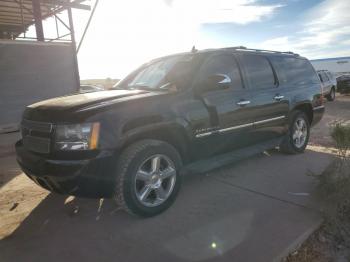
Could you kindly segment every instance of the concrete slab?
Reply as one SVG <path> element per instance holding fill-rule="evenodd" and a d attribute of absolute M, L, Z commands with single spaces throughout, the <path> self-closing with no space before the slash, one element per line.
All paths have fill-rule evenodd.
<path fill-rule="evenodd" d="M 311 174 L 318 175 L 330 164 L 334 156 L 330 154 L 308 150 L 304 154 L 292 155 L 288 155 L 280 153 L 275 149 L 264 154 L 258 155 L 252 158 L 207 174 L 218 181 L 232 185 L 243 190 L 248 190 L 270 197 L 286 201 L 316 209 L 322 208 L 321 204 L 314 196 L 314 191 L 317 184 L 317 180 Z"/>
<path fill-rule="evenodd" d="M 306 232 L 320 223 L 321 219 L 319 213 L 307 208 L 252 192 L 240 189 L 209 176 L 201 175 L 190 175 L 186 180 L 175 205 L 166 212 L 156 217 L 148 219 L 138 219 L 116 209 L 111 201 L 89 200 L 76 198 L 70 201 L 66 197 L 50 194 L 30 213 L 13 234 L 0 242 L 0 261 L 141 261 L 271 261 L 277 257 Z M 259 160 L 253 158 L 244 162 L 246 167 L 258 164 Z M 265 169 L 276 172 L 273 165 L 266 165 Z M 252 180 L 254 185 L 262 181 L 258 179 L 256 183 Z M 279 156 L 271 156 L 277 161 Z"/>

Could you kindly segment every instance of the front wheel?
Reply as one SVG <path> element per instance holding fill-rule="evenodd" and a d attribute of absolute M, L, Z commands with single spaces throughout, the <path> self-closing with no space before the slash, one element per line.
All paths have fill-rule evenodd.
<path fill-rule="evenodd" d="M 291 154 L 303 153 L 308 143 L 309 138 L 310 134 L 310 125 L 309 120 L 305 113 L 301 111 L 297 110 L 292 112 L 290 117 L 290 121 L 289 128 L 288 132 L 280 145 L 280 151 Z"/>
<path fill-rule="evenodd" d="M 177 196 L 181 183 L 180 169 L 182 165 L 181 159 L 175 148 L 169 144 L 161 141 L 147 139 L 135 143 L 128 147 L 122 154 L 118 162 L 116 186 L 117 185 L 115 198 L 118 204 L 122 206 L 125 210 L 132 214 L 147 217 L 156 215 L 162 212 L 171 206 Z"/>

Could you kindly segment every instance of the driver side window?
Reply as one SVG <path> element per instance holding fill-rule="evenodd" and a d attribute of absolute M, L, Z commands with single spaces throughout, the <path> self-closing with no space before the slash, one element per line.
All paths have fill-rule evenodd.
<path fill-rule="evenodd" d="M 233 88 L 236 90 L 242 89 L 243 87 L 241 78 L 238 66 L 236 61 L 232 55 L 223 54 L 219 55 L 215 55 L 208 58 L 206 62 L 202 66 L 200 70 L 198 78 L 196 82 L 196 88 L 200 90 L 207 89 L 212 91 L 216 91 L 214 86 L 210 87 L 206 86 L 205 88 L 205 83 L 207 83 L 207 80 L 215 75 L 224 75 L 229 77 L 231 81 L 229 84 L 229 88 Z"/>

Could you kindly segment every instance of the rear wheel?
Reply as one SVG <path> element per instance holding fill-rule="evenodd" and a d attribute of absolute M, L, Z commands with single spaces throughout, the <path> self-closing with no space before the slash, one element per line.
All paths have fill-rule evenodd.
<path fill-rule="evenodd" d="M 125 210 L 132 214 L 147 217 L 156 215 L 169 208 L 174 201 L 180 188 L 181 182 L 180 169 L 182 165 L 180 156 L 176 150 L 169 144 L 161 141 L 153 140 L 141 140 L 128 147 L 122 154 L 118 162 L 117 175 L 117 185 L 115 198 L 118 204 L 122 206 Z"/>
<path fill-rule="evenodd" d="M 288 132 L 280 145 L 280 151 L 291 154 L 302 153 L 305 149 L 308 143 L 309 138 L 310 134 L 310 125 L 309 120 L 305 113 L 301 111 L 298 110 L 291 112 L 289 128 Z"/>
<path fill-rule="evenodd" d="M 327 96 L 327 100 L 330 101 L 334 101 L 335 99 L 335 90 L 332 86 L 332 88 L 329 95 Z"/>

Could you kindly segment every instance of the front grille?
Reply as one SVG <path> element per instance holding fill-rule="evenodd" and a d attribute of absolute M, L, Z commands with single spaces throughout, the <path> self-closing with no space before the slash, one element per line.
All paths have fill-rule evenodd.
<path fill-rule="evenodd" d="M 53 127 L 51 123 L 40 122 L 23 119 L 21 123 L 21 129 L 24 147 L 29 150 L 34 152 L 43 153 L 50 153 L 50 146 L 51 142 L 50 138 L 52 133 Z"/>

